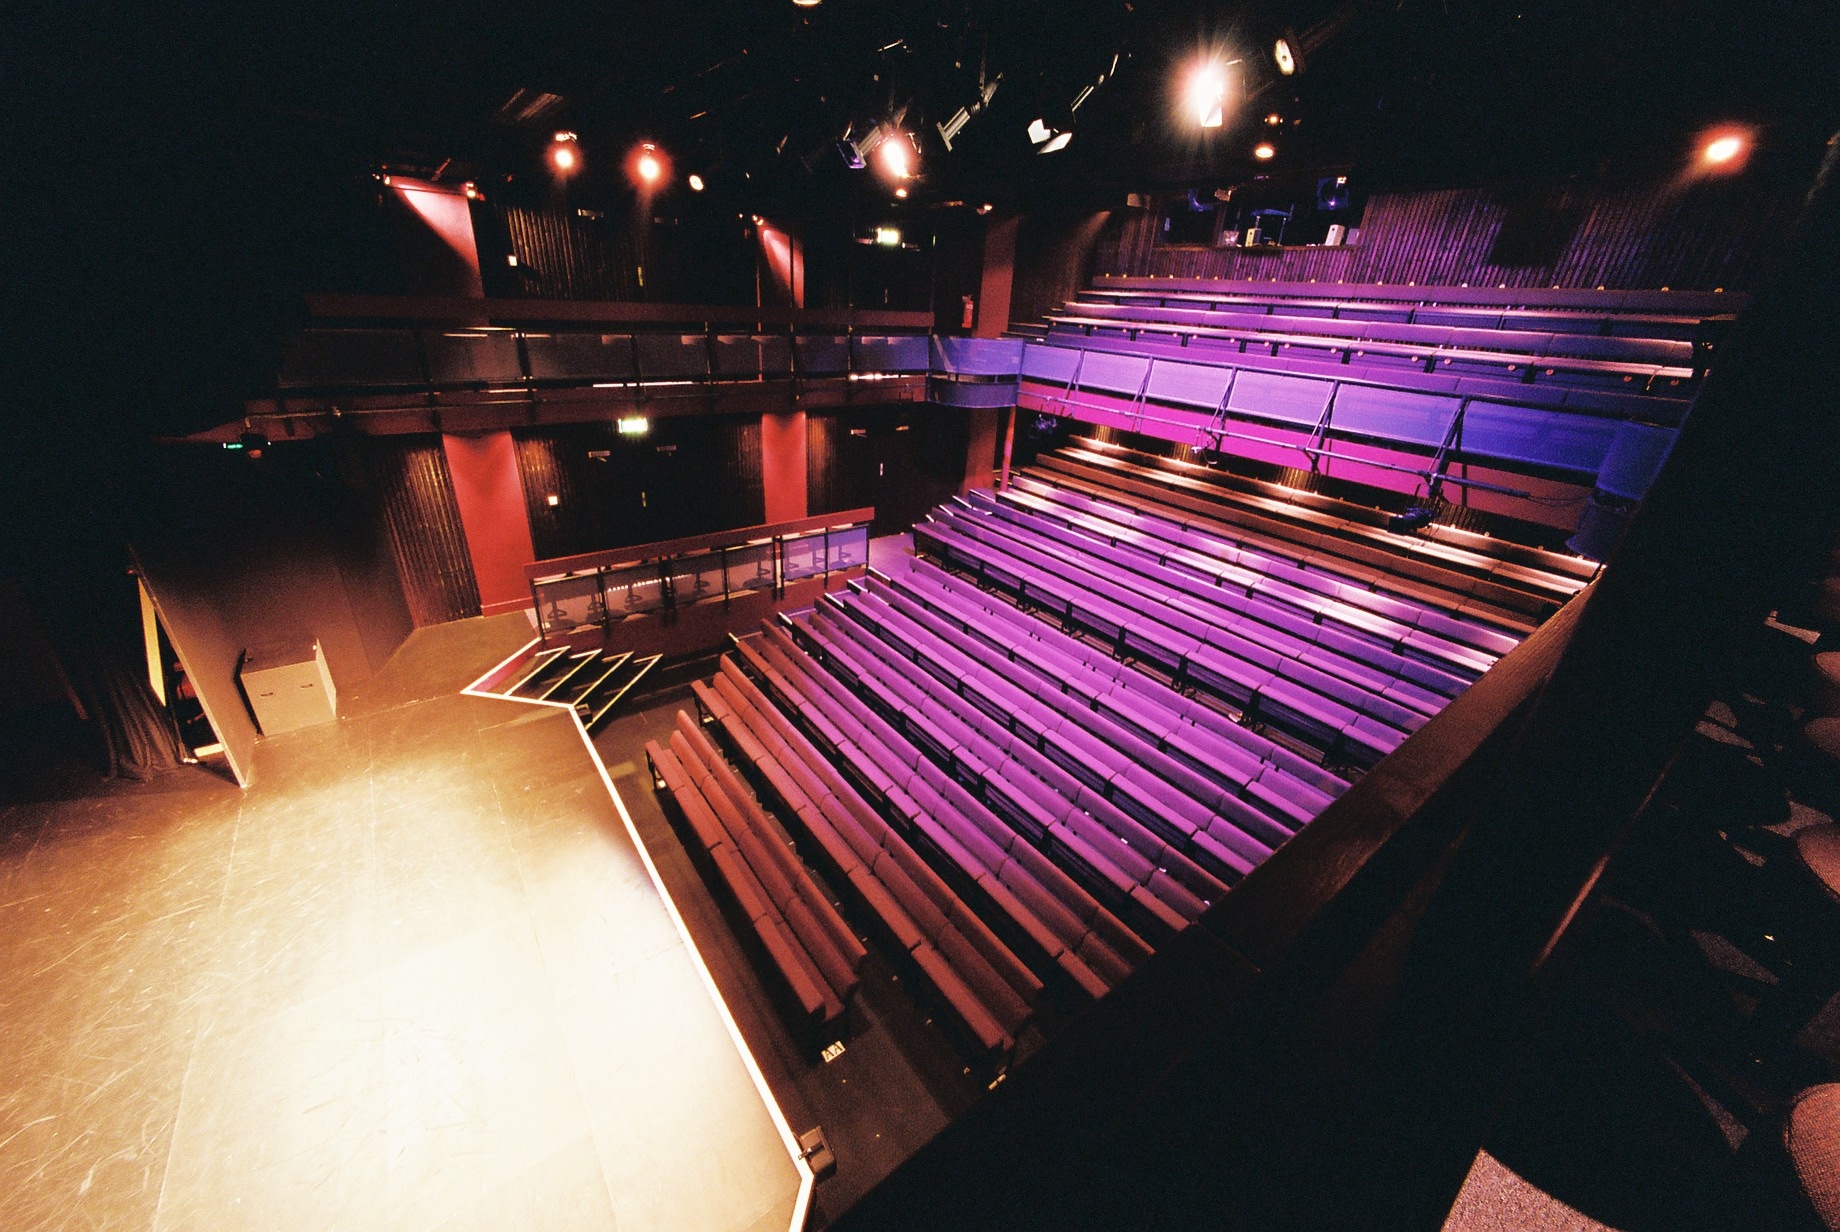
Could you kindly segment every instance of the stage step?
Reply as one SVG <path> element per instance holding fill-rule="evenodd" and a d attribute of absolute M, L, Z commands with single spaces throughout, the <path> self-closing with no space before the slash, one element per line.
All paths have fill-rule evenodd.
<path fill-rule="evenodd" d="M 643 678 L 657 666 L 663 656 L 656 654 L 635 658 L 623 652 L 620 662 L 605 673 L 573 703 L 586 728 L 591 732 L 608 719 L 620 702 L 630 695 Z"/>

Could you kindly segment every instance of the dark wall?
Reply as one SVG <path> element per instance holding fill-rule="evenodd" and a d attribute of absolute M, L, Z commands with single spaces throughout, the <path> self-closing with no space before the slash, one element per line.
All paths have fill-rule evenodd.
<path fill-rule="evenodd" d="M 757 250 L 744 221 L 698 200 L 679 208 L 661 208 L 642 214 L 632 209 L 579 213 L 562 204 L 535 206 L 487 201 L 473 204 L 473 218 L 486 292 L 489 296 L 703 304 L 752 304 L 755 300 L 754 264 Z"/>
<path fill-rule="evenodd" d="M 137 536 L 136 547 L 144 562 L 183 582 L 187 600 L 209 602 L 240 650 L 280 643 L 319 640 L 336 684 L 347 688 L 374 675 L 410 631 L 413 606 L 400 580 L 390 527 L 379 515 L 378 498 L 390 496 L 371 487 L 356 453 L 378 441 L 313 442 L 271 448 L 262 460 L 210 450 L 171 451 L 166 459 L 166 511 Z"/>
<path fill-rule="evenodd" d="M 934 506 L 953 497 L 964 477 L 969 435 L 969 414 L 962 409 L 922 405 L 868 408 L 833 414 L 807 414 L 808 509 L 815 516 L 873 504 L 876 510 L 873 533 L 878 536 L 904 531 Z"/>
<path fill-rule="evenodd" d="M 1735 179 L 1615 187 L 1572 183 L 1542 190 L 1455 189 L 1375 194 L 1369 198 L 1354 247 L 1286 249 L 1271 253 L 1163 246 L 1157 241 L 1157 212 L 1133 210 L 1101 272 L 1133 275 L 1398 284 L 1631 289 L 1750 290 L 1783 239 L 1800 190 L 1775 180 L 1742 176 Z"/>
<path fill-rule="evenodd" d="M 759 419 L 749 416 L 655 417 L 646 436 L 621 436 L 611 424 L 584 424 L 514 431 L 534 549 L 539 560 L 760 524 L 765 520 Z"/>
<path fill-rule="evenodd" d="M 1041 212 L 1024 218 L 1018 234 L 1010 312 L 1011 322 L 1033 322 L 1063 305 L 1073 294 L 1089 284 L 1095 271 L 1096 250 L 1101 236 L 1113 214 L 1108 211 L 1069 213 Z"/>
<path fill-rule="evenodd" d="M 356 438 L 272 445 L 260 460 L 212 449 L 168 449 L 150 460 L 155 470 L 133 547 L 166 628 L 241 773 L 248 774 L 255 730 L 236 676 L 245 651 L 320 642 L 336 687 L 345 691 L 378 671 L 413 628 L 414 619 L 431 614 L 420 564 L 451 579 L 453 564 L 436 561 L 444 544 L 439 519 L 425 508 L 433 470 L 426 442 Z M 457 561 L 466 564 L 463 539 Z"/>

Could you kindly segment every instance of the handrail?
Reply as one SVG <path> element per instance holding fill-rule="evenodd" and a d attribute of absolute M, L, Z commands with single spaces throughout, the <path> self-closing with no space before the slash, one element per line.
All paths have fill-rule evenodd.
<path fill-rule="evenodd" d="M 789 326 L 858 327 L 903 330 L 931 330 L 935 319 L 931 312 L 878 309 L 795 309 L 755 306 L 659 304 L 598 301 L 310 294 L 303 297 L 312 323 L 382 321 L 405 324 L 422 322 L 434 325 L 509 325 L 567 323 L 668 324 L 692 322 L 754 323 Z"/>
<path fill-rule="evenodd" d="M 525 566 L 526 582 L 533 583 L 582 574 L 605 568 L 614 568 L 724 547 L 740 546 L 757 541 L 855 525 L 872 521 L 876 508 L 867 506 L 831 514 L 757 525 L 718 532 L 536 561 Z"/>

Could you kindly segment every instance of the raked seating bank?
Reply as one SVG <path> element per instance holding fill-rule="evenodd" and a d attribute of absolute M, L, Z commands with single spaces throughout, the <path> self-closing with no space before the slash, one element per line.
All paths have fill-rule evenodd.
<path fill-rule="evenodd" d="M 879 951 L 986 1072 L 998 1073 L 1046 1006 L 1068 1009 L 1105 994 L 1151 953 L 1217 902 L 1375 763 L 1397 748 L 1590 579 L 1590 562 L 1438 526 L 1412 537 L 1385 533 L 1380 511 L 1084 440 L 1041 460 L 999 493 L 976 491 L 941 506 L 914 528 L 919 559 L 893 576 L 875 572 L 734 642 L 713 680 L 694 684 L 697 716 L 681 712 L 668 743 L 647 746 L 655 785 L 675 802 L 685 837 L 800 1033 L 814 1047 L 846 1033 L 864 956 Z"/>

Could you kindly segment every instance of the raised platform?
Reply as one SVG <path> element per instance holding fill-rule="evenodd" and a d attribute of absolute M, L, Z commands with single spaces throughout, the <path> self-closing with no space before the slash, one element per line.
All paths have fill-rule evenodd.
<path fill-rule="evenodd" d="M 0 994 L 8 1026 L 0 1036 L 0 1227 L 123 1226 L 158 1228 L 638 1228 L 778 1232 L 801 1218 L 811 1185 L 792 1141 L 635 840 L 599 764 L 567 712 L 430 691 L 419 676 L 491 667 L 522 616 L 421 631 L 340 721 L 264 742 L 258 784 L 245 793 L 191 770 L 123 795 L 0 811 Z"/>

